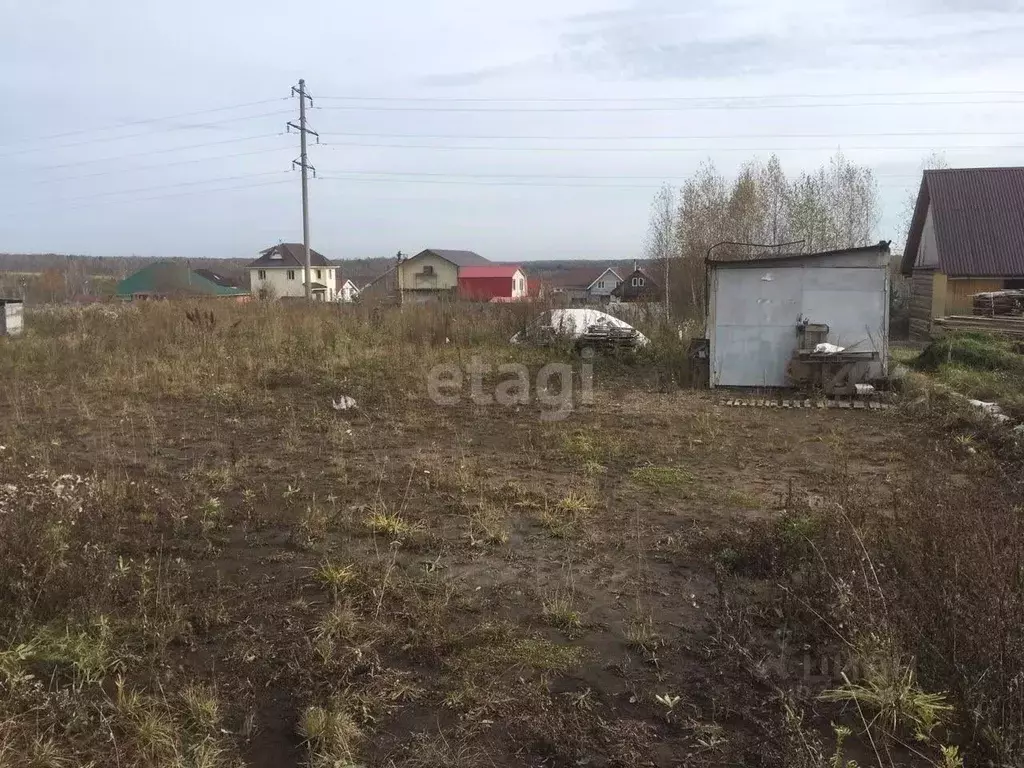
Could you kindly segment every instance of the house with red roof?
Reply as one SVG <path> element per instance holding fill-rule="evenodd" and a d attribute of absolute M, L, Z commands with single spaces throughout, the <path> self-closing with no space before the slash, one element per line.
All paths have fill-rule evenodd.
<path fill-rule="evenodd" d="M 527 276 L 520 266 L 512 264 L 462 266 L 458 272 L 458 294 L 460 299 L 474 301 L 508 301 L 523 300 L 528 297 Z"/>

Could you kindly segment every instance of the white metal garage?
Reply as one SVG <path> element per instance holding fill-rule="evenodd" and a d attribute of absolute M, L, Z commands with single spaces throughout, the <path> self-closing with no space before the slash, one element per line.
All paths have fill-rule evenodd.
<path fill-rule="evenodd" d="M 889 295 L 889 246 L 885 241 L 873 246 L 809 254 L 772 255 L 743 260 L 709 260 L 708 330 L 710 345 L 710 383 L 712 387 L 787 387 L 786 370 L 798 343 L 797 324 L 804 322 L 828 324 L 828 342 L 850 350 L 878 352 L 872 376 L 887 374 Z"/>

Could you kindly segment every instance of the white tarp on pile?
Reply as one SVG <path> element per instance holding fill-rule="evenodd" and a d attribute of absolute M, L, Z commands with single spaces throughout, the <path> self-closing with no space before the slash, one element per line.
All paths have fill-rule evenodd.
<path fill-rule="evenodd" d="M 634 329 L 631 325 L 622 320 L 599 310 L 583 308 L 567 308 L 551 310 L 544 313 L 531 324 L 531 329 L 552 328 L 557 333 L 572 339 L 580 338 L 592 325 L 605 325 L 613 328 Z M 649 343 L 649 338 L 638 332 L 638 344 L 643 347 Z M 524 333 L 518 333 L 510 340 L 515 343 L 525 340 Z"/>

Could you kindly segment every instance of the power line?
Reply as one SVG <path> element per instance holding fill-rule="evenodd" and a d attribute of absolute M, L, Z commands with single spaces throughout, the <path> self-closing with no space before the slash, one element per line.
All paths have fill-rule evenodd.
<path fill-rule="evenodd" d="M 556 179 L 579 180 L 635 180 L 682 181 L 690 176 L 654 175 L 593 175 L 533 174 L 473 173 L 381 171 L 343 170 L 335 172 L 340 174 L 362 176 L 456 178 L 479 179 Z M 920 179 L 921 173 L 906 174 L 878 174 L 871 172 L 874 178 L 889 178 Z"/>
<path fill-rule="evenodd" d="M 795 99 L 881 98 L 904 97 L 966 96 L 993 95 L 997 96 L 1024 95 L 1024 90 L 982 90 L 970 91 L 871 92 L 867 93 L 834 94 L 789 94 L 673 97 L 569 97 L 565 98 L 547 97 L 480 98 L 476 97 L 407 97 L 375 96 L 322 96 L 317 99 L 330 101 L 415 102 L 462 103 L 593 103 L 686 102 L 698 102 L 715 100 L 728 101 L 739 101 Z"/>
<path fill-rule="evenodd" d="M 272 138 L 284 135 L 284 131 L 279 133 L 264 134 L 255 136 L 241 137 L 189 145 L 136 152 L 113 156 L 32 168 L 31 170 L 46 171 L 91 164 L 101 163 L 130 158 L 162 154 L 234 143 Z"/>
<path fill-rule="evenodd" d="M 365 138 L 386 138 L 446 140 L 519 140 L 583 141 L 600 140 L 619 141 L 648 140 L 694 140 L 777 139 L 905 137 L 984 136 L 1015 136 L 1024 135 L 1024 131 L 904 131 L 898 132 L 850 133 L 814 133 L 796 134 L 790 133 L 768 134 L 644 135 L 623 136 L 579 135 L 493 135 L 382 133 L 322 132 L 322 136 Z"/>
<path fill-rule="evenodd" d="M 752 152 L 815 151 L 856 150 L 912 150 L 917 151 L 935 149 L 946 151 L 992 149 L 1024 149 L 1024 144 L 1002 145 L 967 145 L 935 147 L 930 146 L 858 145 L 847 145 L 783 147 L 558 147 L 478 145 L 453 146 L 449 145 L 403 144 L 369 143 L 357 142 L 332 142 L 321 145 L 331 148 L 352 147 L 442 150 L 499 151 L 606 152 Z"/>
<path fill-rule="evenodd" d="M 115 202 L 120 204 L 126 202 L 138 202 L 171 198 L 192 196 L 229 191 L 244 190 L 268 186 L 292 183 L 290 180 L 284 179 L 279 180 L 249 184 L 239 185 L 222 188 L 218 188 L 207 190 L 195 190 L 187 192 L 173 193 L 168 195 L 164 195 L 136 198 L 130 201 L 119 201 L 115 200 L 107 201 L 103 201 L 104 203 Z M 91 207 L 87 205 L 74 206 L 71 208 Z"/>
<path fill-rule="evenodd" d="M 278 180 L 219 188 L 194 190 L 169 194 L 135 198 L 128 200 L 102 200 L 63 208 L 60 210 L 73 210 L 114 203 L 121 205 L 131 203 L 182 197 L 188 197 L 230 191 L 245 190 L 268 186 L 292 183 L 289 179 Z M 21 210 L 7 211 L 8 216 L 21 215 Z M 31 208 L 49 207 L 53 203 L 41 203 Z"/>
<path fill-rule="evenodd" d="M 320 175 L 317 179 L 329 181 L 362 182 L 401 184 L 409 183 L 416 184 L 464 185 L 473 186 L 506 187 L 534 187 L 606 189 L 657 189 L 661 184 L 592 184 L 571 182 L 565 183 L 534 182 L 520 181 L 497 181 L 491 182 L 476 180 L 424 178 L 374 178 L 339 175 Z M 894 188 L 906 188 L 907 184 L 883 184 L 879 187 Z M 662 178 L 662 182 L 667 180 Z"/>
<path fill-rule="evenodd" d="M 141 137 L 157 135 L 163 133 L 187 130 L 196 130 L 226 123 L 259 118 L 289 114 L 287 111 L 276 111 L 256 115 L 238 116 L 212 122 L 188 126 L 179 126 L 162 129 L 155 131 L 149 131 L 118 136 L 110 136 L 57 145 L 24 149 L 11 152 L 0 153 L 0 158 L 25 154 L 69 148 L 113 141 L 118 141 Z"/>
<path fill-rule="evenodd" d="M 3 147 L 26 143 L 31 143 L 89 133 L 113 130 L 139 125 L 148 124 L 218 112 L 255 106 L 286 100 L 289 97 L 279 97 L 252 102 L 182 113 L 162 117 L 142 119 L 95 128 L 77 130 L 53 134 L 7 143 L 0 146 Z"/>
<path fill-rule="evenodd" d="M 160 169 L 182 165 L 242 157 L 273 152 L 283 152 L 288 147 L 271 147 L 252 151 L 174 161 L 165 163 L 136 166 L 114 169 L 93 173 L 34 180 L 33 184 L 39 185 L 80 179 L 101 177 L 111 175 L 116 175 L 143 170 Z"/>
<path fill-rule="evenodd" d="M 728 103 L 687 106 L 615 107 L 543 107 L 537 108 L 515 107 L 453 107 L 413 106 L 349 105 L 316 107 L 323 110 L 387 112 L 455 112 L 492 113 L 575 113 L 652 112 L 675 112 L 735 110 L 798 109 L 855 107 L 859 108 L 876 107 L 960 106 L 971 105 L 1024 105 L 1024 99 L 993 99 L 987 100 L 909 101 L 787 104 L 732 104 Z"/>
<path fill-rule="evenodd" d="M 599 185 L 571 183 L 562 184 L 507 181 L 486 182 L 474 180 L 410 178 L 406 179 L 386 178 L 374 178 L 338 175 L 321 175 L 317 179 L 332 181 L 376 182 L 391 183 L 400 183 L 447 184 L 462 185 L 508 187 L 514 186 L 531 187 L 569 187 L 635 189 L 647 189 L 656 188 L 657 185 L 643 184 L 603 184 Z"/>
<path fill-rule="evenodd" d="M 288 174 L 290 170 L 278 170 L 251 174 L 247 174 L 193 181 L 159 185 L 155 186 L 103 192 L 66 198 L 60 198 L 50 201 L 42 200 L 29 202 L 36 203 L 56 203 L 71 202 L 77 200 L 128 194 L 189 186 L 260 177 L 278 174 Z"/>

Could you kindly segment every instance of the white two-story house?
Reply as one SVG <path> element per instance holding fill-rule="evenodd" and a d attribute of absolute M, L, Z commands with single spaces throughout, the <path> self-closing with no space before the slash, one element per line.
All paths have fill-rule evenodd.
<path fill-rule="evenodd" d="M 248 265 L 251 291 L 254 296 L 264 298 L 305 297 L 304 272 L 304 248 L 302 244 L 281 243 L 261 252 L 259 257 Z M 337 267 L 332 262 L 315 250 L 310 249 L 311 272 L 310 277 L 313 299 L 321 301 L 337 301 L 336 275 Z"/>

